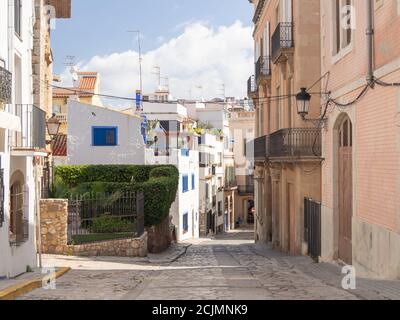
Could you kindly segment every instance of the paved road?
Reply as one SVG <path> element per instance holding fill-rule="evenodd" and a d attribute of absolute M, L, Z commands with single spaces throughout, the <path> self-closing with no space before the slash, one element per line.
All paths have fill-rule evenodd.
<path fill-rule="evenodd" d="M 73 270 L 57 280 L 57 290 L 51 290 L 39 289 L 28 294 L 20 299 L 60 299 L 64 300 L 77 299 L 138 299 L 142 300 L 165 299 L 172 300 L 189 299 L 231 299 L 236 300 L 259 299 L 357 299 L 356 295 L 351 292 L 343 290 L 337 286 L 331 285 L 296 266 L 296 260 L 290 264 L 273 251 L 258 251 L 253 242 L 253 232 L 242 231 L 221 236 L 215 239 L 198 240 L 191 245 L 185 254 L 175 261 L 167 264 L 147 263 L 138 259 L 102 258 L 90 259 L 69 257 L 62 260 L 46 260 L 49 265 L 60 264 L 72 266 Z"/>

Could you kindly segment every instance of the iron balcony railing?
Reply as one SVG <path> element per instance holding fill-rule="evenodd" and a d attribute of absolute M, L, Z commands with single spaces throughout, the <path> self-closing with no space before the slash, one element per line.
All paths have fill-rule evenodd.
<path fill-rule="evenodd" d="M 294 47 L 293 34 L 293 23 L 289 22 L 282 22 L 284 23 L 279 23 L 277 27 L 272 36 L 272 57 L 273 61 L 276 61 L 280 55 L 281 49 L 291 48 Z"/>
<path fill-rule="evenodd" d="M 257 89 L 256 84 L 255 77 L 254 75 L 250 77 L 247 82 L 247 87 L 248 97 L 251 98 L 254 93 L 255 93 Z"/>
<path fill-rule="evenodd" d="M 10 104 L 11 102 L 12 88 L 12 75 L 9 71 L 2 67 L 0 67 L 0 101 L 4 104 Z"/>
<path fill-rule="evenodd" d="M 262 12 L 266 3 L 267 0 L 259 0 L 255 13 L 254 17 L 253 18 L 253 23 L 256 24 L 257 24 L 262 14 Z"/>
<path fill-rule="evenodd" d="M 256 67 L 256 74 L 255 79 L 257 84 L 260 81 L 261 77 L 270 76 L 271 74 L 271 68 L 270 57 L 268 56 L 262 56 L 257 60 L 256 64 L 255 69 Z"/>
<path fill-rule="evenodd" d="M 267 136 L 263 136 L 256 139 L 252 142 L 253 146 L 248 146 L 249 150 L 252 150 L 249 148 L 253 147 L 254 149 L 254 160 L 257 161 L 265 161 L 269 154 L 269 136 L 265 135 Z"/>
<path fill-rule="evenodd" d="M 14 115 L 19 117 L 21 122 L 21 132 L 16 132 L 10 133 L 10 144 L 12 148 L 19 149 L 46 149 L 46 112 L 33 105 L 27 104 L 18 104 L 16 105 L 9 105 L 9 111 Z"/>
<path fill-rule="evenodd" d="M 319 128 L 295 128 L 293 129 L 282 129 L 270 135 L 269 140 L 269 157 L 321 157 L 322 154 L 321 149 L 321 133 Z"/>
<path fill-rule="evenodd" d="M 254 185 L 240 185 L 239 184 L 238 189 L 239 194 L 254 194 Z"/>

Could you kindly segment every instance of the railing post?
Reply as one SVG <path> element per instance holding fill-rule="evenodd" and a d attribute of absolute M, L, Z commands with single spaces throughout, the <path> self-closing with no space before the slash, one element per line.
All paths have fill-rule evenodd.
<path fill-rule="evenodd" d="M 138 237 L 142 236 L 144 232 L 144 194 L 140 192 L 137 192 L 136 195 L 136 205 L 137 225 L 137 229 Z"/>

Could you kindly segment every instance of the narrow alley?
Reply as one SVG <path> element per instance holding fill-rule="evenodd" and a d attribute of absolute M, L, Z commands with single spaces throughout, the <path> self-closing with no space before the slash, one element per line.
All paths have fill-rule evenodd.
<path fill-rule="evenodd" d="M 19 298 L 26 300 L 64 300 L 87 299 L 160 300 L 212 299 L 221 300 L 279 300 L 283 299 L 296 300 L 329 299 L 392 299 L 399 298 L 400 282 L 389 282 L 358 279 L 358 288 L 354 291 L 346 291 L 341 288 L 342 275 L 339 266 L 328 264 L 315 264 L 307 257 L 297 257 L 285 255 L 269 249 L 256 246 L 253 241 L 253 231 L 243 230 L 222 235 L 212 239 L 204 239 L 193 242 L 179 258 L 170 263 L 145 262 L 139 259 L 107 258 L 58 257 L 46 256 L 46 266 L 55 266 L 59 265 L 70 266 L 72 270 L 56 282 L 56 290 L 39 289 Z"/>

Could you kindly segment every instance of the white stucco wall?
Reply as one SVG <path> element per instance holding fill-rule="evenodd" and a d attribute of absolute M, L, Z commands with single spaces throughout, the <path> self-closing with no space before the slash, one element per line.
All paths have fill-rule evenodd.
<path fill-rule="evenodd" d="M 95 165 L 106 164 L 145 164 L 145 148 L 143 138 L 141 134 L 141 124 L 142 120 L 138 117 L 122 113 L 117 111 L 95 106 L 84 104 L 76 101 L 70 100 L 68 104 L 68 164 L 75 165 L 86 165 L 91 164 Z M 107 126 L 118 127 L 118 145 L 102 147 L 92 145 L 92 126 Z"/>
<path fill-rule="evenodd" d="M 1 168 L 4 169 L 4 187 L 5 191 L 4 198 L 5 199 L 4 206 L 5 220 L 0 230 L 0 278 L 5 277 L 13 277 L 25 272 L 28 266 L 32 268 L 37 266 L 36 258 L 35 237 L 35 190 L 33 157 L 21 156 L 11 156 L 10 149 L 8 145 L 8 134 L 12 128 L 0 128 L 0 146 Z M 32 104 L 33 100 L 32 91 L 32 60 L 31 53 L 33 42 L 32 34 L 33 8 L 33 1 L 23 1 L 23 7 L 21 21 L 21 39 L 14 34 L 13 26 L 14 16 L 13 0 L 0 1 L 0 58 L 5 61 L 5 68 L 9 70 L 13 75 L 12 96 L 13 103 Z M 18 246 L 10 245 L 9 231 L 10 225 L 10 180 L 13 174 L 18 171 L 23 175 L 24 201 L 24 218 L 29 220 L 29 240 Z M 20 59 L 21 63 L 20 73 L 19 77 L 21 78 L 20 87 L 16 90 L 17 86 L 15 82 L 16 76 L 16 72 L 14 65 L 16 56 Z"/>

